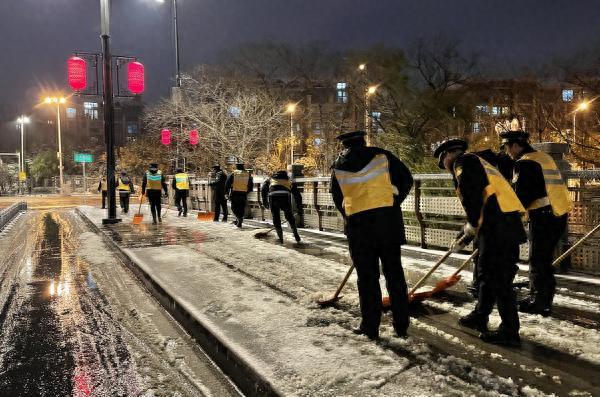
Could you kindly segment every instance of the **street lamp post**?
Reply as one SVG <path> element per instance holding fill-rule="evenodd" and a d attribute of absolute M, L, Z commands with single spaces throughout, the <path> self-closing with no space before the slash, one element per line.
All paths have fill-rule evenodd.
<path fill-rule="evenodd" d="M 583 111 L 587 110 L 589 106 L 589 102 L 585 101 L 584 101 L 580 103 L 579 103 L 575 110 L 573 112 L 572 128 L 573 130 L 573 142 L 576 143 L 576 115 L 578 111 Z"/>
<path fill-rule="evenodd" d="M 287 107 L 287 111 L 290 115 L 290 164 L 293 165 L 294 163 L 294 141 L 293 120 L 293 115 L 296 109 L 296 104 L 291 103 Z"/>
<path fill-rule="evenodd" d="M 20 126 L 21 142 L 20 160 L 19 167 L 20 173 L 24 172 L 25 170 L 25 162 L 24 158 L 25 154 L 24 149 L 24 127 L 26 123 L 27 125 L 30 121 L 29 117 L 21 115 L 17 120 L 17 122 Z M 19 184 L 22 188 L 21 174 L 19 176 Z"/>
<path fill-rule="evenodd" d="M 66 99 L 63 97 L 46 97 L 44 101 L 47 104 L 56 104 L 57 124 L 58 146 L 58 152 L 57 156 L 59 161 L 59 171 L 60 193 L 64 195 L 63 163 L 62 156 L 61 126 L 60 109 L 60 105 L 66 103 Z"/>
<path fill-rule="evenodd" d="M 107 218 L 102 220 L 103 224 L 112 224 L 122 221 L 116 217 L 115 175 L 114 132 L 114 117 L 113 94 L 112 71 L 112 59 L 110 49 L 110 0 L 100 0 L 101 16 L 101 39 L 103 62 L 103 79 L 104 125 L 107 167 L 106 169 L 107 187 L 108 209 Z"/>
<path fill-rule="evenodd" d="M 369 111 L 370 113 L 370 97 L 376 92 L 377 88 L 376 86 L 369 86 L 365 92 L 365 123 L 366 141 L 367 145 L 371 145 L 371 139 L 370 116 Z"/>

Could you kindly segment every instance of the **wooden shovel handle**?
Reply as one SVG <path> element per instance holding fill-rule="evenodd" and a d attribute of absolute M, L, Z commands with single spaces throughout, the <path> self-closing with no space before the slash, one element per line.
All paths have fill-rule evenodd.
<path fill-rule="evenodd" d="M 567 257 L 580 245 L 586 240 L 599 230 L 600 230 L 600 224 L 593 229 L 583 237 L 579 240 L 572 246 L 555 260 L 552 264 L 553 266 L 557 266 Z"/>

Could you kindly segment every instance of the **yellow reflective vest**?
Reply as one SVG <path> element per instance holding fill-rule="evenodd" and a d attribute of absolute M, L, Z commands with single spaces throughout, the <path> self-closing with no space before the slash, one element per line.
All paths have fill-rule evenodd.
<path fill-rule="evenodd" d="M 488 184 L 485 188 L 483 194 L 483 202 L 484 206 L 490 196 L 495 195 L 501 211 L 504 213 L 518 212 L 522 214 L 526 214 L 526 211 L 519 199 L 507 180 L 502 175 L 499 170 L 481 157 L 477 156 L 483 167 L 488 180 Z"/>
<path fill-rule="evenodd" d="M 102 179 L 101 182 L 101 191 L 107 191 L 107 183 L 105 179 Z"/>
<path fill-rule="evenodd" d="M 271 178 L 270 182 L 270 186 L 272 187 L 279 186 L 284 187 L 286 190 L 291 191 L 291 181 L 288 179 L 279 179 Z"/>
<path fill-rule="evenodd" d="M 162 188 L 162 175 L 161 171 L 157 171 L 156 174 L 152 174 L 151 172 L 147 171 L 146 173 L 146 177 L 147 181 L 146 190 L 161 190 Z"/>
<path fill-rule="evenodd" d="M 119 181 L 117 188 L 120 191 L 131 191 L 130 185 L 129 184 L 125 184 L 121 178 L 118 178 L 118 183 Z"/>
<path fill-rule="evenodd" d="M 550 205 L 555 216 L 561 216 L 567 213 L 574 207 L 566 185 L 558 168 L 553 158 L 546 153 L 538 151 L 524 154 L 518 161 L 524 160 L 528 160 L 536 162 L 541 166 L 544 179 L 547 196 L 534 200 L 526 210 L 532 210 L 544 207 Z"/>
<path fill-rule="evenodd" d="M 247 192 L 248 190 L 249 172 L 240 170 L 235 170 L 233 173 L 233 179 L 232 190 L 235 192 Z"/>
<path fill-rule="evenodd" d="M 356 172 L 334 169 L 333 172 L 343 194 L 343 205 L 346 216 L 350 216 L 354 214 L 373 209 L 393 206 L 394 200 L 394 195 L 398 193 L 397 188 L 391 183 L 388 160 L 386 154 L 378 154 L 362 169 Z"/>
<path fill-rule="evenodd" d="M 179 190 L 189 190 L 189 183 L 188 174 L 186 173 L 178 173 L 175 175 L 176 187 Z"/>

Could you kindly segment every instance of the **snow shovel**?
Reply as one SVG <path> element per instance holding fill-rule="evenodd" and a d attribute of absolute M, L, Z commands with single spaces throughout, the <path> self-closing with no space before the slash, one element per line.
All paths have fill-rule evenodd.
<path fill-rule="evenodd" d="M 275 230 L 275 228 L 274 226 L 269 229 L 269 230 L 261 232 L 259 232 L 255 234 L 255 238 L 265 238 L 271 231 Z M 283 226 L 288 221 L 284 221 L 281 225 Z"/>
<path fill-rule="evenodd" d="M 138 211 L 138 213 L 134 214 L 134 216 L 132 222 L 134 225 L 138 225 L 142 223 L 143 219 L 143 214 L 141 214 L 141 208 L 143 200 L 144 195 L 140 195 L 140 201 Z"/>
<path fill-rule="evenodd" d="M 330 306 L 336 303 L 341 297 L 339 294 L 347 282 L 354 269 L 354 264 L 352 264 L 349 269 L 341 283 L 334 294 L 330 299 L 320 299 L 316 301 L 322 308 Z"/>
<path fill-rule="evenodd" d="M 197 219 L 201 221 L 212 221 L 214 218 L 214 212 L 209 211 L 205 211 L 199 210 L 197 214 Z"/>
<path fill-rule="evenodd" d="M 586 240 L 599 230 L 600 230 L 600 224 L 593 229 L 583 237 L 579 240 L 572 246 L 555 260 L 552 264 L 552 265 L 556 267 L 567 257 L 580 245 Z"/>

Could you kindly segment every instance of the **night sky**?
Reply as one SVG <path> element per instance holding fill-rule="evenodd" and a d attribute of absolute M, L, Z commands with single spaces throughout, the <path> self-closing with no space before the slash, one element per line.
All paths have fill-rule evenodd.
<path fill-rule="evenodd" d="M 320 40 L 339 48 L 363 47 L 378 43 L 394 46 L 408 46 L 418 38 L 443 34 L 460 40 L 466 49 L 480 53 L 489 64 L 520 66 L 567 54 L 581 45 L 592 45 L 600 42 L 600 0 L 413 0 L 179 0 L 182 68 L 213 60 L 221 49 L 233 47 L 242 42 L 269 38 L 293 43 Z M 0 0 L 0 71 L 0 103 L 19 103 L 25 112 L 38 97 L 42 87 L 57 87 L 68 93 L 65 74 L 66 60 L 74 50 L 99 51 L 99 0 Z M 146 66 L 147 82 L 146 100 L 151 102 L 168 93 L 168 88 L 172 83 L 174 50 L 172 42 L 170 0 L 160 5 L 154 0 L 112 0 L 112 38 L 113 54 L 137 55 Z"/>

